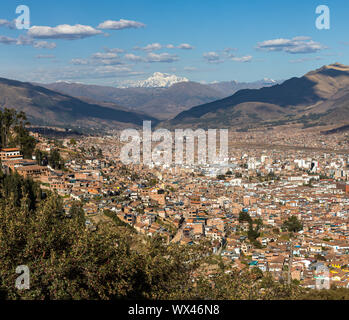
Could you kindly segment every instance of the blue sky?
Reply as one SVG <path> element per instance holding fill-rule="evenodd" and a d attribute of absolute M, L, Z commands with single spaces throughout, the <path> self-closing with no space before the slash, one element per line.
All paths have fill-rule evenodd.
<path fill-rule="evenodd" d="M 322 65 L 338 62 L 349 65 L 349 2 L 345 0 L 319 1 L 229 0 L 129 0 L 125 1 L 111 0 L 86 1 L 76 0 L 45 1 L 39 0 L 1 0 L 0 5 L 0 76 L 24 81 L 53 82 L 59 80 L 108 85 L 127 85 L 146 78 L 155 72 L 171 73 L 195 81 L 206 82 L 236 80 L 241 81 L 255 81 L 263 78 L 284 79 L 301 75 Z M 30 10 L 30 30 L 16 30 L 12 21 L 17 17 L 15 10 L 18 5 L 27 5 Z M 318 5 L 327 5 L 330 10 L 330 30 L 318 30 L 315 25 L 316 15 L 315 10 Z"/>

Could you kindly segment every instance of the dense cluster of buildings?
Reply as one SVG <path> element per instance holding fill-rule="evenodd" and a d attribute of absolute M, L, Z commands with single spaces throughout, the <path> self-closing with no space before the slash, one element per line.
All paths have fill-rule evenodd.
<path fill-rule="evenodd" d="M 271 133 L 268 141 L 265 134 L 250 133 L 244 136 L 238 133 L 230 139 L 239 142 L 230 146 L 229 164 L 223 167 L 204 165 L 161 166 L 125 165 L 119 159 L 121 145 L 116 136 L 84 137 L 73 143 L 65 139 L 61 153 L 66 159 L 63 172 L 36 165 L 34 160 L 22 160 L 18 149 L 2 149 L 1 156 L 3 166 L 17 171 L 24 176 L 31 176 L 41 182 L 42 188 L 55 190 L 63 197 L 66 209 L 70 208 L 73 201 L 81 201 L 89 222 L 103 217 L 106 210 L 113 212 L 123 221 L 133 227 L 138 233 L 151 237 L 159 234 L 166 241 L 189 245 L 205 240 L 211 246 L 212 254 L 232 268 L 258 268 L 264 272 L 270 272 L 275 279 L 286 279 L 289 274 L 304 287 L 316 288 L 316 271 L 319 265 L 328 267 L 328 277 L 335 285 L 349 288 L 349 179 L 348 153 L 343 151 L 348 144 L 347 136 L 339 134 L 328 139 L 318 135 L 305 137 L 303 131 L 290 133 Z M 257 245 L 248 239 L 249 224 L 238 220 L 241 212 L 248 213 L 252 219 L 262 221 Z M 283 228 L 283 224 L 290 216 L 295 216 L 303 225 L 303 229 L 292 236 Z M 46 150 L 54 147 L 42 137 L 38 148 Z M 283 146 L 270 148 L 270 143 L 277 143 Z"/>

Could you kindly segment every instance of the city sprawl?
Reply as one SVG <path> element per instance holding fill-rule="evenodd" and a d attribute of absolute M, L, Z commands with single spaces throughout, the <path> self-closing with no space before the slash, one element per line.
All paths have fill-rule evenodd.
<path fill-rule="evenodd" d="M 349 227 L 348 223 L 349 205 L 348 163 L 349 135 L 345 133 L 326 135 L 311 129 L 303 130 L 288 128 L 282 131 L 272 130 L 262 132 L 257 130 L 246 133 L 229 132 L 229 162 L 224 165 L 145 165 L 139 164 L 125 165 L 120 161 L 119 154 L 123 144 L 119 140 L 119 131 L 103 136 L 60 140 L 58 148 L 65 165 L 59 170 L 38 163 L 38 159 L 24 160 L 17 149 L 3 149 L 1 155 L 4 169 L 15 169 L 25 177 L 30 176 L 41 183 L 41 188 L 57 191 L 63 198 L 67 215 L 73 201 L 81 201 L 86 217 L 86 226 L 91 231 L 96 231 L 101 223 L 111 223 L 114 216 L 146 237 L 161 236 L 166 243 L 177 243 L 183 246 L 189 246 L 204 240 L 209 244 L 211 253 L 205 271 L 208 275 L 214 271 L 216 259 L 221 259 L 228 270 L 258 268 L 263 272 L 269 272 L 275 280 L 292 280 L 307 288 L 316 288 L 318 265 L 325 265 L 329 271 L 329 281 L 339 287 L 349 287 Z M 39 142 L 37 148 L 44 153 L 56 148 L 58 143 L 34 133 Z M 294 216 L 302 226 L 290 233 L 284 221 L 291 221 Z"/>

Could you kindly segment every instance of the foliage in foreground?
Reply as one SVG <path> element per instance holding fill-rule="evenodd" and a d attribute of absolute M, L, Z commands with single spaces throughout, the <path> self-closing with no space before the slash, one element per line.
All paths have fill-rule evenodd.
<path fill-rule="evenodd" d="M 35 148 L 36 144 L 36 140 L 30 136 L 28 131 L 26 127 L 29 123 L 24 112 L 18 112 L 14 109 L 3 108 L 5 109 L 0 110 L 0 148 L 9 147 L 19 147 L 24 157 L 30 159 Z"/>
<path fill-rule="evenodd" d="M 270 276 L 262 274 L 258 269 L 250 271 L 234 271 L 229 273 L 223 264 L 209 277 L 205 271 L 204 264 L 207 259 L 208 247 L 204 244 L 191 246 L 165 245 L 161 238 L 146 239 L 136 234 L 123 226 L 104 224 L 99 225 L 97 233 L 86 230 L 84 213 L 80 206 L 74 205 L 68 216 L 64 212 L 61 199 L 55 193 L 43 200 L 37 191 L 34 182 L 17 177 L 5 176 L 0 179 L 0 288 L 1 298 L 14 299 L 198 299 L 300 299 L 304 297 L 309 299 L 337 297 L 329 291 L 325 293 L 312 292 L 308 293 L 295 285 L 289 286 L 273 281 Z M 18 276 L 15 271 L 18 265 L 27 265 L 30 270 L 30 289 L 20 291 L 15 288 L 15 281 Z M 347 297 L 347 290 L 335 291 L 339 298 Z"/>

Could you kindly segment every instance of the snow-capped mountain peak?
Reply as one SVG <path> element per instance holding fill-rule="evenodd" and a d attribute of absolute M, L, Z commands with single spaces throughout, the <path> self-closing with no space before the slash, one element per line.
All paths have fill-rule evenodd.
<path fill-rule="evenodd" d="M 168 73 L 155 72 L 152 76 L 145 80 L 136 82 L 134 85 L 136 87 L 169 87 L 173 85 L 174 84 L 181 82 L 189 82 L 189 80 L 188 79 L 183 77 L 179 77 L 175 75 L 167 74 Z"/>
<path fill-rule="evenodd" d="M 278 82 L 274 80 L 269 78 L 265 78 L 262 80 L 266 83 L 276 83 Z"/>

